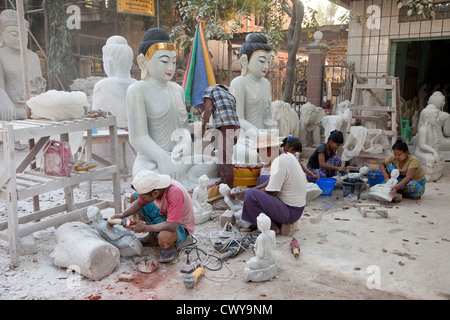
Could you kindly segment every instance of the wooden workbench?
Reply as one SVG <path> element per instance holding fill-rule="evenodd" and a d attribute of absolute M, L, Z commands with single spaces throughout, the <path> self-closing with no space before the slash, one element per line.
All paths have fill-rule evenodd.
<path fill-rule="evenodd" d="M 116 120 L 113 116 L 104 118 L 86 118 L 69 121 L 56 122 L 41 120 L 25 120 L 6 122 L 0 122 L 0 140 L 3 144 L 5 169 L 0 175 L 0 200 L 7 201 L 8 221 L 0 224 L 0 237 L 9 242 L 11 264 L 14 268 L 19 265 L 20 238 L 50 227 L 56 227 L 70 221 L 88 221 L 86 213 L 89 205 L 95 205 L 102 209 L 113 207 L 118 214 L 121 210 L 120 169 L 118 163 L 119 154 L 118 149 Z M 68 141 L 71 132 L 87 131 L 87 150 L 92 150 L 92 129 L 108 127 L 110 138 L 111 162 L 109 166 L 85 172 L 74 172 L 68 177 L 56 177 L 43 174 L 39 169 L 31 169 L 30 165 L 52 136 L 60 136 L 60 141 Z M 72 188 L 80 183 L 98 179 L 104 177 L 112 177 L 112 185 L 114 196 L 114 201 L 90 199 L 80 203 L 74 203 Z M 64 189 L 65 195 L 65 204 L 49 209 L 25 215 L 18 216 L 18 201 L 40 195 L 59 189 Z M 14 146 L 17 141 L 34 140 L 35 145 L 17 167 Z M 6 237 L 1 231 L 8 229 L 8 233 Z"/>

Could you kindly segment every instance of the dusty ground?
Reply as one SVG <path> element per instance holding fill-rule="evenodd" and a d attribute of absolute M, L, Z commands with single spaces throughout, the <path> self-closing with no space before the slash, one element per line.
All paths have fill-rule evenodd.
<path fill-rule="evenodd" d="M 219 271 L 206 270 L 206 276 L 199 281 L 194 289 L 186 289 L 180 276 L 180 270 L 185 263 L 184 252 L 171 264 L 161 265 L 155 273 L 149 274 L 140 273 L 131 259 L 122 259 L 120 265 L 112 274 L 100 281 L 93 281 L 71 274 L 53 265 L 50 255 L 55 245 L 54 228 L 34 233 L 37 253 L 21 257 L 20 266 L 14 270 L 10 268 L 7 242 L 0 240 L 0 299 L 7 300 L 25 299 L 124 300 L 137 299 L 172 300 L 282 300 L 311 299 L 315 300 L 404 299 L 450 299 L 450 217 L 448 209 L 449 202 L 447 189 L 450 185 L 450 163 L 446 162 L 444 175 L 438 182 L 428 183 L 425 195 L 419 201 L 407 200 L 387 206 L 389 217 L 384 218 L 374 212 L 364 219 L 353 203 L 344 202 L 342 190 L 336 189 L 330 197 L 320 197 L 308 204 L 295 235 L 301 245 L 301 256 L 296 260 L 289 249 L 290 237 L 277 237 L 277 259 L 279 267 L 278 276 L 269 282 L 257 283 L 245 282 L 243 275 L 245 263 L 254 255 L 250 250 L 228 260 Z M 217 209 L 214 219 L 196 228 L 197 245 L 204 250 L 212 250 L 212 243 L 219 229 L 219 216 L 223 211 L 223 202 L 219 201 L 215 204 Z M 63 202 L 63 190 L 41 195 L 41 209 L 47 208 Z M 105 199 L 112 199 L 109 181 L 96 181 L 93 185 L 95 197 Z M 159 252 L 156 248 L 145 247 L 144 255 L 157 259 Z M 6 204 L 0 201 L 0 221 L 7 219 Z M 20 201 L 20 210 L 27 211 L 33 207 L 31 201 Z M 367 190 L 362 193 L 359 203 L 371 203 L 376 202 L 366 196 Z M 80 200 L 85 194 L 85 185 L 73 191 Z M 131 191 L 128 182 L 122 182 L 123 197 Z M 349 205 L 350 209 L 343 209 L 343 205 Z"/>

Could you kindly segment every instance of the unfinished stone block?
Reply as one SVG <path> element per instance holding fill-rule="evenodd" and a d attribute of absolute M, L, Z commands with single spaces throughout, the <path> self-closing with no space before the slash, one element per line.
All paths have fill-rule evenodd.
<path fill-rule="evenodd" d="M 220 221 L 221 228 L 225 228 L 224 227 L 228 221 L 230 224 L 234 224 L 236 221 L 236 219 L 234 215 L 234 212 L 230 210 L 226 210 L 221 216 Z"/>
<path fill-rule="evenodd" d="M 81 222 L 71 222 L 64 224 L 55 231 L 55 239 L 57 244 L 51 255 L 51 257 L 55 265 L 62 268 L 67 268 L 76 266 L 80 274 L 92 280 L 100 280 L 111 274 L 120 262 L 120 253 L 118 248 L 109 243 L 101 237 L 97 231 L 86 224 Z"/>
<path fill-rule="evenodd" d="M 37 252 L 34 236 L 32 234 L 21 238 L 20 241 L 20 255 L 23 256 L 33 254 Z"/>

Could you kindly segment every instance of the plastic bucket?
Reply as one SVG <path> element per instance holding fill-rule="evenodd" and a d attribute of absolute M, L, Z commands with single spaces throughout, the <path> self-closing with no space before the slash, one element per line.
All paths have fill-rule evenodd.
<path fill-rule="evenodd" d="M 356 195 L 358 199 L 359 199 L 361 192 L 362 187 L 364 183 L 364 181 L 360 179 L 353 179 L 347 178 L 342 181 L 343 189 L 343 196 L 346 197 L 350 194 L 352 194 Z"/>
<path fill-rule="evenodd" d="M 316 180 L 316 183 L 322 191 L 321 197 L 322 196 L 329 196 L 331 195 L 336 183 L 336 179 L 332 178 L 329 178 L 323 177 L 318 180 Z"/>
<path fill-rule="evenodd" d="M 384 181 L 384 177 L 381 171 L 369 171 L 367 174 L 368 181 L 370 186 L 371 187 L 378 184 L 382 183 Z"/>

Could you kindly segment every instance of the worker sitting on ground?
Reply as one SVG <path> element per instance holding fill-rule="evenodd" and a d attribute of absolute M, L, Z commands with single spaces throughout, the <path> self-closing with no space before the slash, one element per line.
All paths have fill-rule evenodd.
<path fill-rule="evenodd" d="M 391 191 L 394 196 L 397 193 L 401 194 L 405 197 L 417 200 L 421 198 L 425 191 L 426 180 L 423 168 L 417 157 L 410 153 L 406 142 L 398 139 L 395 144 L 392 146 L 393 154 L 388 157 L 378 165 L 384 177 L 385 181 L 388 181 L 394 169 L 398 169 L 400 173 L 398 179 L 399 183 L 393 186 Z"/>
<path fill-rule="evenodd" d="M 272 220 L 272 229 L 277 235 L 281 230 L 280 228 L 282 224 L 291 224 L 297 222 L 300 218 L 303 212 L 306 202 L 307 180 L 297 158 L 290 152 L 279 155 L 279 151 L 280 143 L 278 139 L 269 133 L 263 131 L 258 137 L 256 145 L 252 148 L 256 149 L 262 159 L 268 162 L 272 161 L 270 172 L 270 177 L 267 186 L 261 189 L 253 188 L 243 191 L 237 196 L 244 201 L 242 215 L 242 219 L 256 226 L 258 217 L 260 213 L 264 213 Z"/>
<path fill-rule="evenodd" d="M 317 174 L 321 177 L 333 177 L 337 175 L 337 171 L 348 173 L 348 169 L 343 166 L 340 158 L 336 156 L 336 152 L 338 149 L 344 142 L 343 134 L 339 130 L 335 130 L 330 133 L 327 143 L 324 143 L 318 146 L 310 157 L 310 158 L 307 164 L 307 167 L 312 173 Z M 307 176 L 309 182 L 314 182 L 314 177 L 310 175 Z"/>
<path fill-rule="evenodd" d="M 158 174 L 152 171 L 146 170 L 137 174 L 133 180 L 132 187 L 136 192 L 138 197 L 122 214 L 111 217 L 113 219 L 123 219 L 139 212 L 143 216 L 147 223 L 139 220 L 135 225 L 129 226 L 131 230 L 137 233 L 150 233 L 140 241 L 145 245 L 158 245 L 162 248 L 159 261 L 162 262 L 171 262 L 175 257 L 175 246 L 185 241 L 188 237 L 194 233 L 195 225 L 195 219 L 193 205 L 190 195 L 182 184 L 170 178 L 170 176 Z"/>

